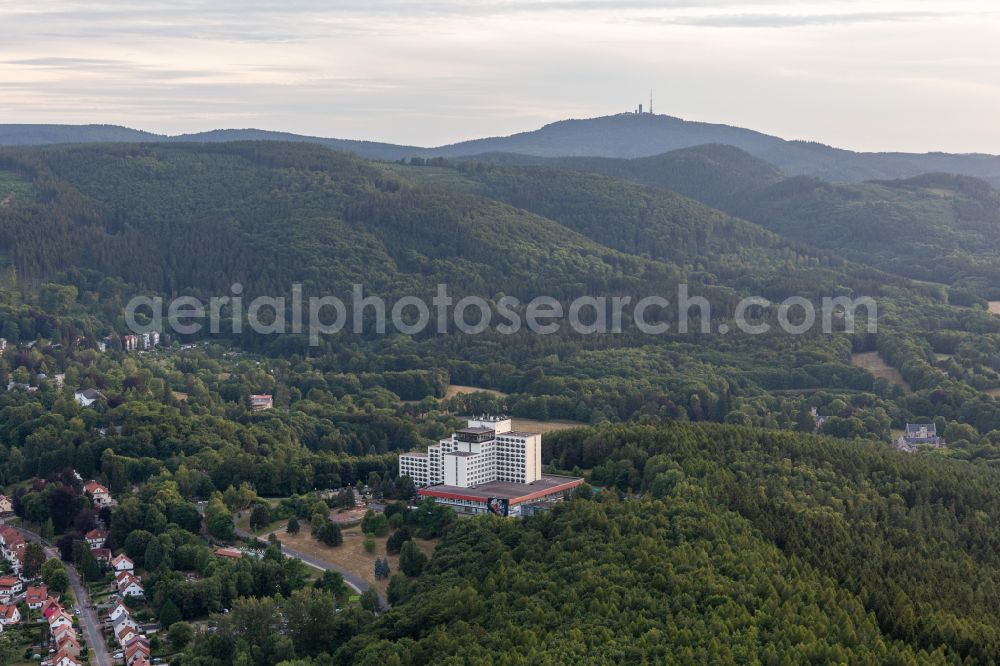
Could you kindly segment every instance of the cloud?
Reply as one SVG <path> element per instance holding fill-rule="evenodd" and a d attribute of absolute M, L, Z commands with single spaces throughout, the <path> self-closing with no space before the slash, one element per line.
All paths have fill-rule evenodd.
<path fill-rule="evenodd" d="M 633 107 L 655 87 L 659 111 L 870 149 L 939 148 L 1000 152 L 1000 127 L 993 121 L 999 108 L 997 12 L 990 0 L 955 0 L 946 8 L 926 0 L 427 0 L 135 0 L 1 0 L 0 5 L 0 122 L 113 122 L 172 133 L 236 126 L 430 145 L 529 129 L 561 118 L 600 115 Z M 910 82 L 920 76 L 975 83 L 942 95 L 932 83 Z M 933 134 L 943 118 L 950 119 L 945 133 Z"/>
<path fill-rule="evenodd" d="M 676 17 L 657 20 L 665 23 L 703 27 L 744 28 L 780 28 L 816 26 L 848 25 L 910 21 L 930 19 L 939 19 L 954 15 L 949 13 L 918 11 L 899 11 L 895 12 L 868 12 L 817 14 L 784 14 L 776 13 L 730 14 Z"/>
<path fill-rule="evenodd" d="M 125 61 L 108 59 L 84 58 L 54 57 L 43 57 L 41 58 L 32 58 L 18 59 L 3 61 L 4 64 L 71 69 L 82 67 L 120 67 L 127 64 Z"/>

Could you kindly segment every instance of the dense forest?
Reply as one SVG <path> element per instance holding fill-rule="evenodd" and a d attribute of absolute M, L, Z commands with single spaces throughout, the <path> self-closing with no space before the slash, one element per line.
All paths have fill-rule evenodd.
<path fill-rule="evenodd" d="M 997 465 L 1000 453 L 1000 319 L 988 312 L 999 198 L 982 180 L 945 176 L 846 184 L 786 175 L 731 147 L 705 146 L 640 160 L 515 158 L 373 162 L 307 142 L 211 142 L 0 148 L 0 426 L 0 490 L 12 498 L 16 517 L 42 530 L 92 583 L 103 575 L 79 543 L 97 523 L 108 527 L 110 545 L 134 558 L 148 587 L 143 612 L 167 625 L 210 622 L 214 630 L 171 640 L 171 664 L 248 665 L 630 662 L 872 663 L 991 663 L 1000 654 Z M 682 332 L 675 311 L 659 314 L 669 331 L 649 336 L 628 321 L 615 333 L 376 334 L 371 327 L 347 328 L 312 345 L 304 333 L 167 332 L 156 346 L 136 351 L 124 345 L 123 305 L 133 296 L 225 296 L 237 282 L 246 296 L 286 294 L 295 282 L 309 295 L 348 295 L 355 282 L 386 298 L 430 295 L 445 282 L 455 298 L 479 294 L 495 310 L 503 297 L 669 296 L 683 284 L 713 307 Z M 405 509 L 416 489 L 396 472 L 399 452 L 424 448 L 477 412 L 579 426 L 543 437 L 546 470 L 585 476 L 589 483 L 550 512 L 520 521 L 459 519 L 431 504 Z M 336 548 L 340 532 L 324 518 L 342 494 L 355 487 L 386 503 L 384 527 L 399 548 L 417 534 L 440 540 L 429 561 L 406 546 L 407 569 L 391 572 L 386 609 L 371 594 L 356 603 L 338 577 L 312 575 L 272 543 L 247 541 L 256 556 L 237 561 L 216 559 L 213 546 L 240 542 L 234 527 L 242 511 L 303 522 L 320 542 Z M 868 331 L 866 311 L 851 332 L 840 315 L 832 332 L 781 333 L 776 302 L 796 294 L 815 304 L 830 296 L 871 297 L 878 303 L 878 331 Z M 948 447 L 904 455 L 889 444 L 911 422 L 933 422 Z M 735 304 L 749 295 L 771 299 L 750 315 L 773 330 L 757 336 L 732 328 Z M 94 478 L 119 499 L 114 509 L 93 507 L 79 480 Z M 255 394 L 271 395 L 274 408 L 254 411 Z M 876 358 L 890 371 L 872 372 L 861 361 Z M 97 396 L 85 407 L 76 391 Z"/>
<path fill-rule="evenodd" d="M 946 173 L 923 173 L 904 179 L 842 183 L 829 182 L 813 176 L 786 177 L 773 165 L 729 145 L 705 145 L 673 151 L 652 157 L 625 159 L 583 157 L 543 159 L 520 155 L 484 155 L 474 159 L 514 168 L 514 174 L 527 170 L 560 173 L 565 178 L 565 171 L 593 172 L 684 195 L 757 224 L 818 253 L 837 256 L 916 280 L 949 286 L 950 302 L 964 306 L 1000 295 L 996 288 L 997 229 L 1000 225 L 1000 195 L 983 179 Z M 492 191 L 510 191 L 511 170 L 471 170 Z"/>
<path fill-rule="evenodd" d="M 681 174 L 711 190 L 714 172 L 725 171 L 730 183 L 747 179 L 757 193 L 785 185 L 734 148 L 706 147 L 667 157 L 635 160 L 630 172 L 595 175 L 573 166 L 512 166 L 434 161 L 408 165 L 371 163 L 307 143 L 249 142 L 242 143 L 118 145 L 6 149 L 1 154 L 5 204 L 0 209 L 0 245 L 6 258 L 2 336 L 23 345 L 40 338 L 64 347 L 91 346 L 107 335 L 124 333 L 121 308 L 136 293 L 225 295 L 237 281 L 247 294 L 285 295 L 299 281 L 307 294 L 347 294 L 355 281 L 378 295 L 431 294 L 436 283 L 447 283 L 455 297 L 483 294 L 493 305 L 500 296 L 671 295 L 681 282 L 713 304 L 710 328 L 728 322 L 738 299 L 753 294 L 776 300 L 797 294 L 815 301 L 830 295 L 874 296 L 879 304 L 878 335 L 701 335 L 696 308 L 690 334 L 676 331 L 676 311 L 659 314 L 675 330 L 652 338 L 629 326 L 618 335 L 517 335 L 373 336 L 345 330 L 310 348 L 304 335 L 224 334 L 220 342 L 275 358 L 302 356 L 322 372 L 377 377 L 402 400 L 441 398 L 448 383 L 478 386 L 509 394 L 501 398 L 462 399 L 452 407 L 505 410 L 530 418 L 559 418 L 591 423 L 639 418 L 707 420 L 811 430 L 807 412 L 816 407 L 828 434 L 886 440 L 909 420 L 938 420 L 942 430 L 953 422 L 973 426 L 950 452 L 967 457 L 991 457 L 1000 415 L 989 392 L 1000 387 L 1000 322 L 984 312 L 971 277 L 951 287 L 893 275 L 891 261 L 868 259 L 875 241 L 859 253 L 778 227 L 784 236 L 651 185 L 663 174 Z M 987 216 L 992 195 L 970 179 L 953 179 L 954 198 L 929 193 L 944 177 L 892 183 L 828 187 L 832 191 L 896 192 L 901 203 L 923 196 L 926 224 L 939 226 L 940 246 L 960 242 L 951 253 L 975 243 L 975 225 L 938 225 L 933 217 L 971 197 L 982 204 L 962 214 Z M 852 354 L 875 351 L 902 375 L 906 386 L 878 378 L 852 364 Z M 407 372 L 431 373 L 433 382 L 410 382 Z M 647 173 L 646 186 L 620 180 Z M 7 372 L 40 364 L 13 361 Z M 774 324 L 775 307 L 758 314 Z M 917 265 L 946 266 L 937 256 Z"/>
<path fill-rule="evenodd" d="M 991 663 L 998 650 L 997 604 L 997 471 L 915 456 L 824 438 L 733 427 L 680 425 L 661 427 L 622 426 L 564 432 L 546 439 L 546 460 L 595 466 L 590 478 L 605 489 L 594 495 L 586 486 L 552 512 L 516 522 L 484 517 L 456 522 L 419 576 L 396 575 L 390 590 L 394 608 L 364 625 L 332 622 L 326 644 L 301 651 L 285 664 L 566 663 L 744 661 L 779 664 L 820 663 Z M 247 629 L 228 632 L 225 645 L 214 637 L 196 642 L 184 664 L 220 665 L 225 654 L 267 655 L 271 638 Z"/>

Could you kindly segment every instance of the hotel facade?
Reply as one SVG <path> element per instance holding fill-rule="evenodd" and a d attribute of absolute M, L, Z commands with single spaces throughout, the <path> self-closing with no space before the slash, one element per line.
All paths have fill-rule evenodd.
<path fill-rule="evenodd" d="M 468 426 L 422 452 L 401 453 L 399 461 L 399 475 L 411 477 L 421 496 L 434 497 L 439 503 L 451 505 L 462 513 L 491 513 L 516 516 L 532 512 L 541 505 L 557 499 L 566 491 L 582 483 L 579 478 L 543 474 L 541 460 L 541 435 L 537 433 L 513 431 L 511 418 L 484 416 L 468 420 Z"/>

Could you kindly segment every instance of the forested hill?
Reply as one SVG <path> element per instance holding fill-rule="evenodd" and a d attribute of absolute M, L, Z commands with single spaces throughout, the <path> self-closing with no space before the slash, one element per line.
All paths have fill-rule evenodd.
<path fill-rule="evenodd" d="M 291 133 L 251 129 L 222 129 L 190 134 L 184 134 L 166 139 L 175 142 L 192 143 L 250 141 L 274 141 L 312 143 L 322 145 L 339 151 L 352 153 L 369 159 L 384 160 L 398 160 L 422 154 L 426 149 L 413 146 L 388 144 L 379 142 L 328 138 L 300 135 Z"/>
<path fill-rule="evenodd" d="M 939 173 L 925 174 L 908 179 L 871 181 L 862 183 L 838 183 L 805 176 L 786 178 L 770 164 L 730 146 L 709 145 L 673 151 L 649 158 L 621 159 L 580 157 L 570 158 L 539 158 L 504 153 L 478 156 L 475 160 L 497 165 L 593 172 L 683 194 L 771 230 L 790 241 L 912 279 L 948 285 L 958 304 L 970 304 L 973 298 L 1000 299 L 1000 264 L 997 259 L 1000 246 L 1000 194 L 982 179 Z"/>
<path fill-rule="evenodd" d="M 764 232 L 760 227 L 671 192 L 649 188 L 615 178 L 575 170 L 541 166 L 510 167 L 460 163 L 453 170 L 431 161 L 430 166 L 393 165 L 392 170 L 415 180 L 460 191 L 473 191 L 556 221 L 602 244 L 627 253 L 683 266 L 688 278 L 698 278 L 717 287 L 787 297 L 794 294 L 817 296 L 845 287 L 860 293 L 877 293 L 892 277 L 861 265 L 850 265 L 834 253 L 819 251 L 813 246 Z"/>
<path fill-rule="evenodd" d="M 805 177 L 791 179 L 744 195 L 741 200 L 727 209 L 787 237 L 827 249 L 840 255 L 910 278 L 949 285 L 953 294 L 963 293 L 993 299 L 1000 298 L 1000 202 L 1000 194 L 978 179 L 942 174 L 930 174 L 912 179 L 851 184 L 829 183 Z M 969 304 L 968 296 L 961 302 Z"/>
<path fill-rule="evenodd" d="M 682 197 L 584 173 L 499 171 L 461 188 L 436 186 L 426 170 L 378 165 L 306 143 L 246 142 L 240 143 L 116 145 L 6 149 L 0 151 L 0 167 L 11 190 L 0 209 L 0 246 L 22 280 L 42 280 L 68 269 L 88 269 L 166 294 L 192 290 L 219 293 L 240 280 L 250 292 L 283 293 L 296 280 L 318 290 L 346 289 L 355 281 L 386 292 L 421 290 L 441 281 L 461 291 L 562 296 L 596 291 L 655 292 L 690 274 L 708 271 L 727 283 L 739 276 L 780 273 L 801 260 L 834 266 L 835 260 L 801 249 L 758 227 Z M 830 288 L 850 278 L 840 273 L 831 279 Z"/>
<path fill-rule="evenodd" d="M 234 281 L 241 281 L 250 293 L 285 293 L 296 280 L 318 290 L 348 289 L 353 281 L 384 292 L 421 291 L 437 282 L 449 282 L 456 289 L 491 295 L 499 290 L 515 294 L 589 281 L 603 287 L 641 280 L 656 282 L 672 274 L 671 267 L 622 254 L 571 232 L 557 223 L 487 199 L 417 187 L 365 161 L 315 145 L 270 142 L 230 144 L 118 145 L 11 150 L 0 153 L 2 167 L 32 184 L 33 193 L 12 194 L 0 211 L 0 244 L 22 279 L 43 279 L 68 268 L 88 269 L 166 294 L 190 290 L 223 294 Z"/>
<path fill-rule="evenodd" d="M 719 144 L 705 144 L 647 157 L 627 159 L 599 157 L 565 157 L 547 158 L 508 153 L 492 153 L 475 156 L 467 159 L 502 165 L 525 166 L 546 166 L 563 169 L 595 172 L 657 188 L 670 190 L 717 208 L 727 210 L 747 194 L 780 182 L 786 178 L 776 166 L 735 147 Z"/>
<path fill-rule="evenodd" d="M 545 438 L 545 460 L 593 469 L 592 480 L 610 491 L 592 497 L 588 492 L 546 514 L 519 522 L 484 519 L 458 521 L 418 580 L 395 580 L 389 591 L 396 607 L 336 652 L 335 664 L 507 663 L 512 664 L 600 663 L 927 664 L 993 664 L 1000 648 L 999 476 L 997 470 L 816 437 L 729 427 L 674 424 L 662 428 L 630 426 L 556 433 Z"/>

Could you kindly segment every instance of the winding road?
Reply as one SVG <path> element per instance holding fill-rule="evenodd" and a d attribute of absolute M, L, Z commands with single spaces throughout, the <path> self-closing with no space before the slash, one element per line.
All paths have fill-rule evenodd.
<path fill-rule="evenodd" d="M 100 621 L 86 588 L 82 583 L 76 570 L 72 565 L 64 563 L 80 614 L 78 618 L 81 630 L 88 645 L 94 662 L 99 666 L 112 666 L 112 660 L 102 634 Z M 29 542 L 41 544 L 47 557 L 59 559 L 59 553 L 53 546 L 39 535 L 22 528 L 16 528 Z"/>

